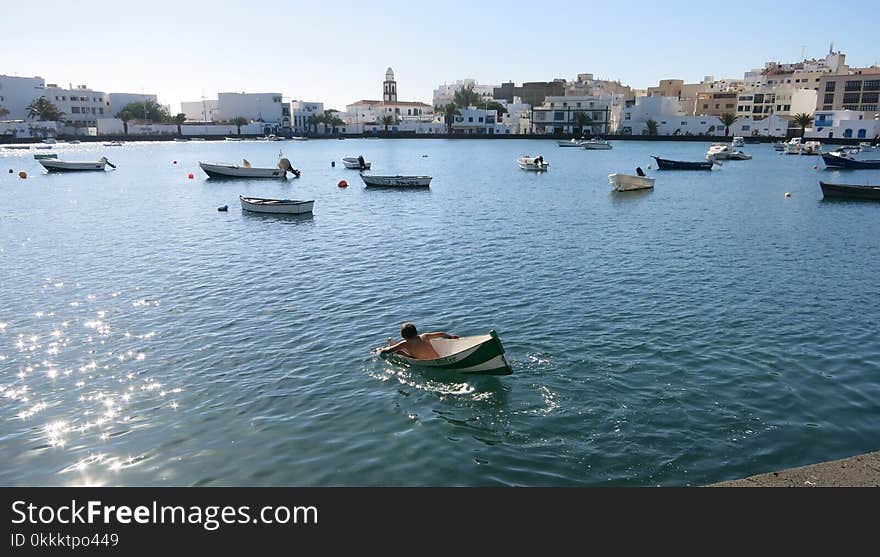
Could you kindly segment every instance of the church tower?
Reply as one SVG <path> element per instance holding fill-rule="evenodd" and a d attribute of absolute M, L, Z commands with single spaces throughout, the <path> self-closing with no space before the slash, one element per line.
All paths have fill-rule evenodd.
<path fill-rule="evenodd" d="M 385 76 L 385 80 L 383 84 L 383 102 L 397 102 L 397 97 L 396 82 L 392 68 L 389 67 L 386 72 Z"/>

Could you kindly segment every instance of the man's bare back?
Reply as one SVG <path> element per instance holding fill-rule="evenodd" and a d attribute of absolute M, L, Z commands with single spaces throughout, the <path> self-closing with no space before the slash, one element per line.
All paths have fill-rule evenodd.
<path fill-rule="evenodd" d="M 380 349 L 380 354 L 393 353 L 398 353 L 405 356 L 421 360 L 429 360 L 439 358 L 439 354 L 435 350 L 430 341 L 435 338 L 445 338 L 450 339 L 459 338 L 458 336 L 440 332 L 425 333 L 420 335 L 416 332 L 415 326 L 410 323 L 405 323 L 402 329 L 402 336 L 404 336 L 404 340 L 392 344 L 392 339 L 389 338 L 389 345 Z"/>

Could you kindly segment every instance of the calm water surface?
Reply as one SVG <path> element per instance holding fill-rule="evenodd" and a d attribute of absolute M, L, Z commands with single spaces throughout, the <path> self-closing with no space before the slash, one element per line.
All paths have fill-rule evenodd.
<path fill-rule="evenodd" d="M 551 141 L 362 140 L 269 143 L 227 142 L 58 146 L 62 158 L 94 160 L 105 154 L 119 169 L 103 173 L 45 175 L 30 152 L 0 151 L 4 202 L 0 208 L 0 444 L 2 485 L 583 485 L 699 485 L 880 449 L 880 203 L 822 201 L 818 180 L 880 183 L 878 171 L 827 172 L 819 158 L 779 155 L 768 145 L 746 145 L 752 161 L 730 161 L 712 172 L 657 172 L 654 191 L 610 194 L 606 174 L 649 167 L 651 154 L 689 160 L 703 159 L 708 143 L 616 142 L 613 151 L 564 150 Z M 498 330 L 515 372 L 508 377 L 473 377 L 392 367 L 369 353 L 406 322 L 465 335 Z M 197 165 L 199 159 L 274 165 L 281 148 L 303 177 L 286 181 L 208 181 Z M 343 156 L 363 154 L 377 174 L 431 174 L 431 191 L 371 191 L 340 164 Z M 238 194 L 317 200 L 312 218 L 290 218 L 242 214 Z M 514 160 L 520 153 L 542 154 L 552 167 L 541 175 L 519 170 Z M 28 170 L 27 181 L 5 172 Z"/>

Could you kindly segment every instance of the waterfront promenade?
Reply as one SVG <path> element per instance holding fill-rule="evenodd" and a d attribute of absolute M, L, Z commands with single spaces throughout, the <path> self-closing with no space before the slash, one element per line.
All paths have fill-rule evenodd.
<path fill-rule="evenodd" d="M 713 484 L 707 487 L 880 487 L 880 451 L 871 453 L 774 472 L 752 476 L 743 479 L 726 481 Z"/>

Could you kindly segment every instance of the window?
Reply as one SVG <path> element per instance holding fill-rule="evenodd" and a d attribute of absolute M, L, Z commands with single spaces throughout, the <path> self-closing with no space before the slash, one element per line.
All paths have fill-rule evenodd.
<path fill-rule="evenodd" d="M 742 127 L 742 131 L 745 132 L 751 131 L 750 130 L 750 125 L 743 125 Z"/>
<path fill-rule="evenodd" d="M 778 105 L 777 104 L 776 109 L 777 112 L 782 110 L 782 105 Z"/>
<path fill-rule="evenodd" d="M 718 102 L 717 104 L 716 102 L 715 107 L 716 110 L 720 108 L 720 104 Z"/>
<path fill-rule="evenodd" d="M 783 111 L 790 111 L 790 105 L 783 105 Z"/>
<path fill-rule="evenodd" d="M 479 117 L 478 120 L 479 123 L 483 123 L 484 119 L 483 117 Z"/>
<path fill-rule="evenodd" d="M 700 121 L 701 126 L 702 125 L 706 125 L 706 121 Z"/>
<path fill-rule="evenodd" d="M 687 125 L 687 122 L 686 121 L 682 121 L 680 125 L 685 126 Z"/>
<path fill-rule="evenodd" d="M 833 104 L 834 100 L 834 94 L 832 93 L 826 93 L 824 96 L 824 101 L 822 101 L 826 104 Z"/>
<path fill-rule="evenodd" d="M 80 108 L 78 107 L 71 107 L 71 112 L 76 114 L 80 113 Z"/>
<path fill-rule="evenodd" d="M 859 129 L 858 132 L 857 137 L 861 139 L 867 138 L 866 137 L 866 130 L 864 129 Z"/>
<path fill-rule="evenodd" d="M 860 99 L 861 95 L 860 93 L 845 93 L 843 96 L 843 103 L 847 104 L 858 103 Z"/>
<path fill-rule="evenodd" d="M 845 84 L 845 91 L 861 91 L 862 82 L 858 80 L 848 80 Z"/>
<path fill-rule="evenodd" d="M 624 118 L 624 120 L 631 120 L 631 113 L 625 113 Z"/>
<path fill-rule="evenodd" d="M 755 94 L 754 97 L 754 103 L 759 104 L 763 104 L 764 100 L 764 95 L 762 94 Z"/>
<path fill-rule="evenodd" d="M 703 104 L 703 109 L 708 109 L 708 104 L 703 103 L 705 104 Z"/>
<path fill-rule="evenodd" d="M 869 93 L 867 92 L 862 94 L 861 103 L 878 103 L 880 100 L 880 92 L 873 92 Z"/>
<path fill-rule="evenodd" d="M 844 130 L 844 137 L 849 138 L 851 138 L 853 134 L 853 130 L 848 128 Z"/>
<path fill-rule="evenodd" d="M 729 109 L 733 109 L 735 106 L 734 104 L 730 103 L 729 103 L 725 105 L 725 108 Z"/>
<path fill-rule="evenodd" d="M 864 111 L 869 111 L 876 112 L 879 105 L 875 104 L 868 104 L 866 105 L 862 105 L 861 110 Z"/>
<path fill-rule="evenodd" d="M 880 91 L 880 80 L 868 80 L 864 81 L 863 88 L 864 91 Z"/>
<path fill-rule="evenodd" d="M 834 92 L 836 87 L 836 81 L 827 81 L 826 84 L 825 91 L 828 92 Z"/>
<path fill-rule="evenodd" d="M 472 123 L 473 121 L 473 117 L 468 117 L 468 122 Z"/>
<path fill-rule="evenodd" d="M 577 102 L 576 105 L 577 108 L 580 108 L 581 107 L 581 103 L 579 102 Z"/>
<path fill-rule="evenodd" d="M 565 119 L 565 115 L 564 111 L 555 111 L 554 114 L 554 120 L 559 121 L 560 121 Z"/>

